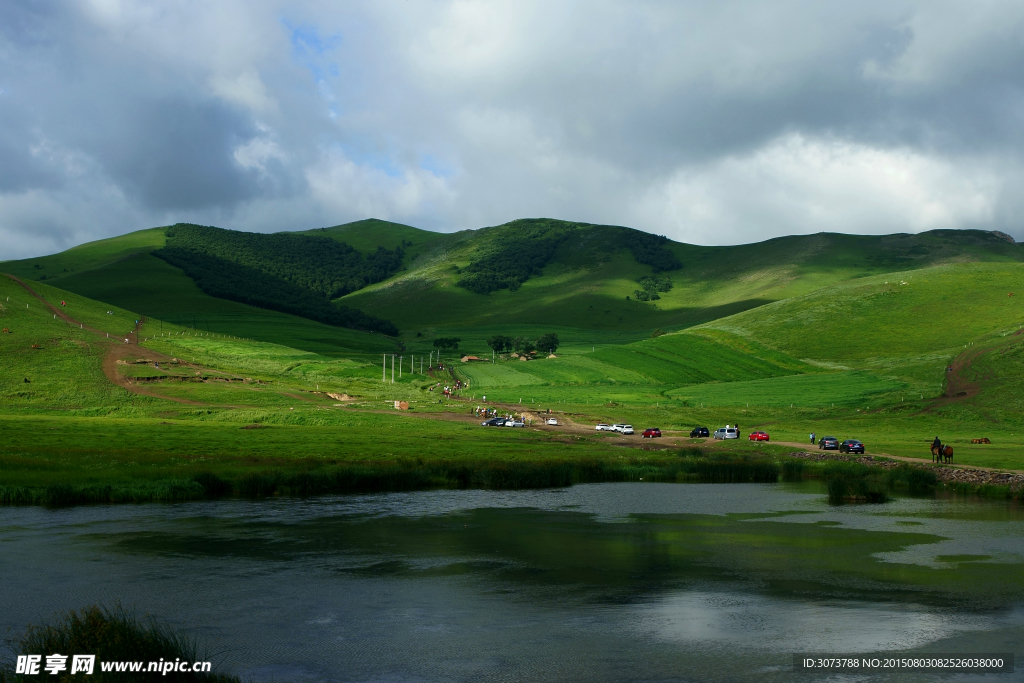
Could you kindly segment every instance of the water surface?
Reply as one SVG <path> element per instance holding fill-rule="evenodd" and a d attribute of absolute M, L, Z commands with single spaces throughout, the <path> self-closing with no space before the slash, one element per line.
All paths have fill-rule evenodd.
<path fill-rule="evenodd" d="M 10 508 L 0 510 L 0 629 L 13 634 L 66 608 L 119 603 L 198 636 L 230 669 L 262 681 L 790 681 L 793 652 L 1017 652 L 1024 636 L 1024 516 L 1018 507 L 984 502 L 902 498 L 888 504 L 830 507 L 814 485 L 721 485 L 607 484 L 526 492 L 452 491 L 163 505 L 85 507 L 72 509 Z M 935 676 L 905 674 L 872 680 L 936 680 Z M 984 680 L 1024 680 L 1019 672 Z M 833 674 L 828 680 L 866 680 L 859 676 Z M 967 676 L 945 676 L 941 680 L 972 680 Z"/>

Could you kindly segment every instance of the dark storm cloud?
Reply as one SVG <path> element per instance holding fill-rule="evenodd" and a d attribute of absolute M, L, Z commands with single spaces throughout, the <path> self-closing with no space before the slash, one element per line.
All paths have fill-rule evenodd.
<path fill-rule="evenodd" d="M 1013 189 L 1024 169 L 1024 8 L 1015 3 L 853 2 L 479 2 L 226 0 L 220 3 L 102 0 L 56 3 L 15 0 L 0 4 L 0 258 L 20 256 L 110 234 L 184 219 L 256 231 L 315 227 L 373 215 L 446 231 L 541 215 L 624 224 L 696 242 L 736 242 L 818 230 L 861 232 L 915 231 L 941 227 L 987 227 L 1019 234 L 1024 206 Z"/>
<path fill-rule="evenodd" d="M 260 185 L 253 173 L 242 168 L 233 156 L 233 149 L 255 136 L 251 124 L 222 104 L 211 102 L 191 102 L 179 99 L 136 102 L 112 112 L 102 124 L 82 133 L 79 141 L 83 150 L 90 154 L 119 186 L 123 187 L 145 207 L 158 210 L 193 209 L 232 204 L 248 199 L 260 191 Z"/>

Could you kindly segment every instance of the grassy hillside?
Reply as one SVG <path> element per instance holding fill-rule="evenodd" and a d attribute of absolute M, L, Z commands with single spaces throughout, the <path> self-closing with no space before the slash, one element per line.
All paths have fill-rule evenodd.
<path fill-rule="evenodd" d="M 404 246 L 406 266 L 426 250 L 442 243 L 458 239 L 457 234 L 437 233 L 405 225 L 377 219 L 366 219 L 360 221 L 324 228 L 302 231 L 296 234 L 312 236 L 324 236 L 345 243 L 366 254 L 370 254 L 381 248 L 393 250 Z"/>
<path fill-rule="evenodd" d="M 134 232 L 107 239 L 86 243 L 56 254 L 26 259 L 0 262 L 0 272 L 9 273 L 24 279 L 39 280 L 60 278 L 97 269 L 134 255 L 148 253 L 165 245 L 165 228 L 159 227 Z"/>
<path fill-rule="evenodd" d="M 80 415 L 137 414 L 139 407 L 151 403 L 149 399 L 131 394 L 110 383 L 102 373 L 102 362 L 106 347 L 93 332 L 82 330 L 54 316 L 44 305 L 7 277 L 0 277 L 0 327 L 8 331 L 0 333 L 0 356 L 5 360 L 0 366 L 0 403 L 7 414 L 17 414 L 62 411 Z M 68 313 L 115 338 L 126 336 L 134 328 L 134 313 L 41 285 L 37 291 L 52 302 L 66 301 Z"/>
<path fill-rule="evenodd" d="M 756 312 L 747 312 L 708 324 L 707 328 L 723 330 L 758 340 L 795 357 L 854 363 L 901 357 L 948 356 L 980 337 L 1001 330 L 1018 328 L 1024 321 L 1024 306 L 1020 297 L 1024 292 L 1024 263 L 961 263 L 857 279 L 763 307 Z"/>
<path fill-rule="evenodd" d="M 152 318 L 187 327 L 262 340 L 312 352 L 336 355 L 381 352 L 394 349 L 394 343 L 384 336 L 321 324 L 311 320 L 208 296 L 179 269 L 149 254 L 139 254 L 87 272 L 47 282 L 98 301 L 108 302 Z"/>
<path fill-rule="evenodd" d="M 827 234 L 785 237 L 748 245 L 709 247 L 661 241 L 631 229 L 543 219 L 522 220 L 495 227 L 449 234 L 433 233 L 402 225 L 373 219 L 301 233 L 297 236 L 327 237 L 350 245 L 366 255 L 381 249 L 403 249 L 401 269 L 385 281 L 365 287 L 336 300 L 371 315 L 391 320 L 409 335 L 448 328 L 467 329 L 508 325 L 541 325 L 640 335 L 655 329 L 682 329 L 857 278 L 950 263 L 1017 263 L 1023 258 L 1021 248 L 997 234 L 979 231 L 934 231 L 917 235 L 862 236 Z M 61 287 L 99 298 L 112 274 L 134 278 L 119 282 L 116 297 L 132 297 L 134 309 L 151 316 L 170 309 L 166 296 L 135 275 L 136 268 L 117 268 L 117 261 L 164 247 L 164 227 L 83 245 L 57 255 L 3 263 L 0 270 L 38 281 L 43 276 Z M 517 288 L 478 293 L 466 288 L 467 277 L 503 277 L 493 268 L 512 267 L 538 229 L 562 235 L 553 251 L 536 254 L 528 275 L 516 276 Z M 683 267 L 660 273 L 672 286 L 650 301 L 637 301 L 642 279 L 676 261 Z M 211 315 L 218 306 L 211 303 L 204 307 Z"/>
<path fill-rule="evenodd" d="M 543 324 L 602 330 L 682 329 L 783 299 L 799 296 L 839 282 L 887 272 L 929 267 L 945 263 L 984 262 L 1018 263 L 1024 256 L 1020 247 L 995 234 L 981 231 L 935 231 L 918 235 L 862 236 L 827 234 L 778 238 L 761 243 L 728 247 L 705 247 L 669 242 L 667 246 L 683 267 L 663 272 L 672 288 L 652 301 L 637 301 L 638 280 L 655 272 L 655 267 L 638 261 L 631 244 L 637 231 L 620 227 L 538 220 L 516 222 L 431 242 L 407 269 L 388 280 L 343 297 L 346 304 L 368 311 L 383 312 L 403 329 L 491 326 L 501 323 L 524 325 Z M 470 271 L 499 251 L 515 255 L 516 241 L 538 225 L 553 226 L 568 232 L 540 271 L 523 282 L 514 292 L 504 288 L 481 295 L 458 285 Z"/>

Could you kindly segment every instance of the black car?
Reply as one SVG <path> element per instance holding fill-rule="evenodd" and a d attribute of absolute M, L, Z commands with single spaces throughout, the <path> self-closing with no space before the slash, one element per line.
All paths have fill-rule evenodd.
<path fill-rule="evenodd" d="M 690 433 L 690 438 L 710 437 L 710 432 L 707 427 L 695 427 Z"/>
<path fill-rule="evenodd" d="M 855 439 L 850 439 L 843 441 L 839 448 L 840 452 L 851 453 L 856 453 L 865 454 L 865 448 L 863 443 Z"/>
<path fill-rule="evenodd" d="M 826 450 L 835 450 L 839 449 L 839 440 L 832 436 L 825 436 L 820 438 L 818 443 L 819 449 Z"/>
<path fill-rule="evenodd" d="M 485 421 L 481 423 L 481 426 L 504 426 L 508 418 L 500 417 L 496 417 Z"/>

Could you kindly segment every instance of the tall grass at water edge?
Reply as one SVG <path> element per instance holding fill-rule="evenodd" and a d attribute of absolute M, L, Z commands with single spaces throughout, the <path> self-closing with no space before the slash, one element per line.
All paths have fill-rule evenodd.
<path fill-rule="evenodd" d="M 824 483 L 830 502 L 861 501 L 884 503 L 892 491 L 903 490 L 913 495 L 926 494 L 936 489 L 936 475 L 928 469 L 906 465 L 885 469 L 860 463 L 836 461 L 816 462 L 760 455 L 710 454 L 695 446 L 660 456 L 525 460 L 401 459 L 326 465 L 313 461 L 297 462 L 289 468 L 271 467 L 231 473 L 199 470 L 190 477 L 111 484 L 70 485 L 61 483 L 42 487 L 0 486 L 0 504 L 60 507 L 94 503 L 177 502 L 233 496 L 256 499 L 274 496 L 307 496 L 324 494 L 472 488 L 509 490 L 563 487 L 584 483 L 627 482 L 769 483 L 818 479 Z M 1003 491 L 982 491 L 977 487 L 959 492 L 996 496 Z"/>
<path fill-rule="evenodd" d="M 276 495 L 303 496 L 336 493 L 403 491 L 439 488 L 527 489 L 561 487 L 584 483 L 619 482 L 695 482 L 720 483 L 777 482 L 780 466 L 768 458 L 730 455 L 709 456 L 699 448 L 689 448 L 661 457 L 639 457 L 485 461 L 405 459 L 386 461 L 346 463 L 326 466 L 311 462 L 298 463 L 290 469 L 280 468 L 254 469 L 232 476 L 224 472 L 200 471 L 188 478 L 140 481 L 124 484 L 96 484 L 86 485 L 54 484 L 46 487 L 0 486 L 0 504 L 15 505 L 30 504 L 59 507 L 93 503 L 176 502 L 234 496 L 257 499 Z"/>
<path fill-rule="evenodd" d="M 109 683 L 125 681 L 158 680 L 179 683 L 202 681 L 209 683 L 238 683 L 241 679 L 236 676 L 215 672 L 206 673 L 180 672 L 154 673 L 102 672 L 100 662 L 121 661 L 152 662 L 161 660 L 173 662 L 177 659 L 190 662 L 211 661 L 210 653 L 200 650 L 196 642 L 151 619 L 144 621 L 120 607 L 112 608 L 92 606 L 62 614 L 55 623 L 28 627 L 23 635 L 12 642 L 15 654 L 95 654 L 96 658 L 93 674 L 70 674 L 71 658 L 67 659 L 67 670 L 56 675 L 46 674 L 31 676 L 15 674 L 14 662 L 0 662 L 0 683 L 11 683 L 42 679 L 61 683 L 80 679 Z"/>

